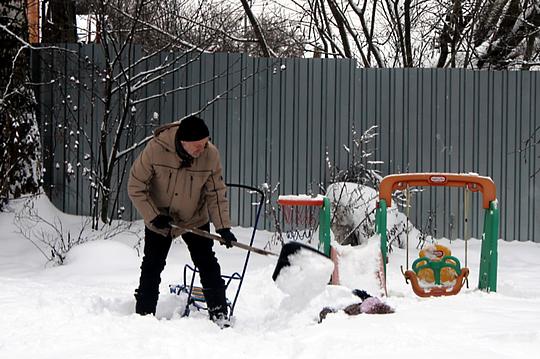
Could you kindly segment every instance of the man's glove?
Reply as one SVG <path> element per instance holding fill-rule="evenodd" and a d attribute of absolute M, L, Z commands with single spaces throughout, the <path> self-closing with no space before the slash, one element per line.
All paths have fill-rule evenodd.
<path fill-rule="evenodd" d="M 237 242 L 237 240 L 233 233 L 230 230 L 230 228 L 222 228 L 215 231 L 223 238 L 224 242 L 220 242 L 220 244 L 224 245 L 228 248 L 232 248 L 233 247 L 232 242 Z"/>
<path fill-rule="evenodd" d="M 174 219 L 168 215 L 159 214 L 150 223 L 159 229 L 170 229 L 171 227 L 171 223 Z"/>

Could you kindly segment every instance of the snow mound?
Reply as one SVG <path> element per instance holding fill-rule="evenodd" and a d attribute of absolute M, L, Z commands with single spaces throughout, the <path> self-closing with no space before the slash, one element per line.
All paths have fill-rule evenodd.
<path fill-rule="evenodd" d="M 98 240 L 84 243 L 74 247 L 67 254 L 64 266 L 55 268 L 58 270 L 67 269 L 65 270 L 75 271 L 80 274 L 94 275 L 98 274 L 107 275 L 122 271 L 131 271 L 139 266 L 140 260 L 135 250 L 127 245 L 116 241 L 106 240 Z"/>
<path fill-rule="evenodd" d="M 377 234 L 370 238 L 367 243 L 357 246 L 342 246 L 336 243 L 332 244 L 338 253 L 339 263 L 339 270 L 340 284 L 351 289 L 361 289 L 366 291 L 372 295 L 381 295 L 381 286 L 380 281 L 377 275 L 380 269 L 380 236 Z"/>
<path fill-rule="evenodd" d="M 276 280 L 276 284 L 278 288 L 288 295 L 282 302 L 282 309 L 291 310 L 302 308 L 314 297 L 318 295 L 324 291 L 329 281 L 334 268 L 332 261 L 325 257 L 317 253 L 307 250 L 302 250 L 290 256 L 289 259 L 290 265 L 283 268 Z"/>

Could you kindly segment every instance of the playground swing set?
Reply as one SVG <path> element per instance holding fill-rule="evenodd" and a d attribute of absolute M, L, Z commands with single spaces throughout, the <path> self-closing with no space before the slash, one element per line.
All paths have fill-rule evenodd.
<path fill-rule="evenodd" d="M 491 178 L 472 174 L 436 173 L 410 173 L 390 175 L 381 180 L 376 216 L 376 227 L 380 237 L 384 275 L 386 279 L 386 267 L 388 260 L 387 229 L 387 208 L 391 206 L 392 194 L 396 190 L 405 191 L 406 201 L 407 227 L 409 222 L 410 200 L 410 187 L 453 187 L 464 188 L 465 192 L 464 199 L 465 266 L 461 268 L 461 263 L 457 257 L 451 255 L 449 248 L 437 244 L 420 251 L 419 255 L 409 270 L 409 241 L 407 228 L 406 253 L 407 270 L 402 272 L 407 283 L 411 283 L 414 293 L 421 297 L 446 296 L 458 294 L 468 279 L 469 270 L 467 266 L 468 226 L 471 193 L 479 192 L 483 195 L 482 204 L 485 211 L 482 239 L 478 289 L 488 292 L 496 291 L 498 253 L 497 246 L 499 219 L 499 211 L 495 185 Z"/>

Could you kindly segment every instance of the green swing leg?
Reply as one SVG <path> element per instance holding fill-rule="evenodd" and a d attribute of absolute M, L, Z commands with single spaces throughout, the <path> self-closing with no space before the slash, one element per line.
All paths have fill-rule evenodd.
<path fill-rule="evenodd" d="M 497 245 L 499 224 L 499 209 L 496 201 L 491 201 L 489 209 L 486 209 L 484 223 L 484 231 L 481 250 L 479 285 L 479 289 L 488 292 L 496 292 L 497 275 L 498 255 Z"/>
<path fill-rule="evenodd" d="M 380 246 L 382 257 L 384 273 L 385 277 L 386 275 L 387 251 L 387 235 L 386 231 L 387 225 L 387 205 L 385 200 L 381 199 L 378 204 L 378 207 L 376 211 L 376 230 L 380 236 Z"/>

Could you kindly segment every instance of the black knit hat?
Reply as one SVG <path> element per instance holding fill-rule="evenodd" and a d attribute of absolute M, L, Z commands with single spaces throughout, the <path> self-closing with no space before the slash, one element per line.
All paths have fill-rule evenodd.
<path fill-rule="evenodd" d="M 181 121 L 179 125 L 177 135 L 179 140 L 189 142 L 198 141 L 204 138 L 209 137 L 209 132 L 208 128 L 205 123 L 202 119 L 195 116 L 189 116 Z"/>

